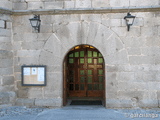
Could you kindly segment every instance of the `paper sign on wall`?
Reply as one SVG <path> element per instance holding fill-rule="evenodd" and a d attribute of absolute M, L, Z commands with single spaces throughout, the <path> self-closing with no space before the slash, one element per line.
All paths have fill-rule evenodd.
<path fill-rule="evenodd" d="M 45 86 L 46 84 L 46 66 L 22 66 L 22 85 L 27 86 Z"/>

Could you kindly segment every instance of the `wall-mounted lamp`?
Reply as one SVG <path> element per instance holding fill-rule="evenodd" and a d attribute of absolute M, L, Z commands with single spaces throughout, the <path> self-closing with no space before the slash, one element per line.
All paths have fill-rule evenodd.
<path fill-rule="evenodd" d="M 40 26 L 41 20 L 40 19 L 40 15 L 34 15 L 34 18 L 29 19 L 31 24 L 31 25 L 35 30 L 36 31 L 39 33 L 40 31 Z"/>
<path fill-rule="evenodd" d="M 123 18 L 126 20 L 126 21 L 128 32 L 130 28 L 131 25 L 132 27 L 135 17 L 136 16 L 133 16 L 129 13 L 126 14 L 128 15 Z"/>

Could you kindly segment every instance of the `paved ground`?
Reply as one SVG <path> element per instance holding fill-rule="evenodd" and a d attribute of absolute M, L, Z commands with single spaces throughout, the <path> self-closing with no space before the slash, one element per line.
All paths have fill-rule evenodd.
<path fill-rule="evenodd" d="M 134 110 L 122 109 L 105 109 L 104 107 L 100 106 L 69 106 L 62 108 L 53 109 L 43 108 L 30 108 L 22 107 L 14 106 L 16 107 L 11 107 L 1 108 L 0 111 L 0 120 L 160 120 L 160 109 L 145 110 L 139 109 Z"/>

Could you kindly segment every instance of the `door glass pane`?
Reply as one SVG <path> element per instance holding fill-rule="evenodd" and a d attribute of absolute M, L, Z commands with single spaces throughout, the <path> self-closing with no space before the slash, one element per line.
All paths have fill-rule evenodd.
<path fill-rule="evenodd" d="M 84 90 L 84 84 L 81 84 L 80 86 L 80 90 Z"/>
<path fill-rule="evenodd" d="M 70 84 L 69 89 L 69 90 L 73 91 L 74 89 L 74 88 L 73 84 Z"/>
<path fill-rule="evenodd" d="M 73 53 L 69 55 L 69 57 L 73 57 Z"/>
<path fill-rule="evenodd" d="M 101 84 L 99 84 L 99 90 L 103 90 L 103 85 Z"/>
<path fill-rule="evenodd" d="M 92 75 L 92 70 L 88 70 L 88 75 Z"/>
<path fill-rule="evenodd" d="M 88 84 L 88 90 L 92 90 L 92 84 Z"/>
<path fill-rule="evenodd" d="M 98 63 L 103 63 L 103 58 L 98 58 Z"/>
<path fill-rule="evenodd" d="M 74 63 L 74 59 L 72 58 L 70 58 L 69 61 L 69 63 Z"/>
<path fill-rule="evenodd" d="M 94 84 L 94 90 L 98 90 L 99 88 L 99 84 Z"/>
<path fill-rule="evenodd" d="M 98 74 L 101 75 L 103 75 L 103 70 L 98 70 Z"/>
<path fill-rule="evenodd" d="M 98 79 L 99 77 L 99 82 L 103 82 L 103 76 L 99 76 Z"/>
<path fill-rule="evenodd" d="M 88 58 L 88 63 L 92 63 L 92 58 Z"/>
<path fill-rule="evenodd" d="M 75 86 L 75 90 L 79 90 L 79 84 L 76 84 Z"/>
<path fill-rule="evenodd" d="M 70 75 L 69 81 L 72 82 L 74 81 L 73 77 L 71 76 Z"/>
<path fill-rule="evenodd" d="M 84 57 L 84 51 L 80 51 L 80 57 Z"/>
<path fill-rule="evenodd" d="M 85 74 L 84 70 L 80 70 L 80 75 L 84 75 Z"/>
<path fill-rule="evenodd" d="M 97 52 L 94 51 L 93 53 L 93 57 L 97 57 Z"/>
<path fill-rule="evenodd" d="M 98 56 L 101 57 L 102 57 L 102 54 L 100 52 Z"/>
<path fill-rule="evenodd" d="M 80 64 L 84 64 L 84 58 L 80 58 Z"/>
<path fill-rule="evenodd" d="M 88 76 L 88 83 L 92 83 L 92 76 Z"/>
<path fill-rule="evenodd" d="M 80 82 L 83 83 L 85 82 L 85 77 L 80 77 Z"/>
<path fill-rule="evenodd" d="M 92 51 L 88 51 L 88 57 L 92 57 Z"/>
<path fill-rule="evenodd" d="M 75 57 L 79 57 L 79 52 L 75 52 Z"/>

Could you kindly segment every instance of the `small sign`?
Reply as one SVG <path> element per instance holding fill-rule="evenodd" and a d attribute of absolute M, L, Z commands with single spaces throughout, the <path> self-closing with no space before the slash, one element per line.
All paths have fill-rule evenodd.
<path fill-rule="evenodd" d="M 45 86 L 46 84 L 46 66 L 22 66 L 22 85 L 25 86 Z"/>

